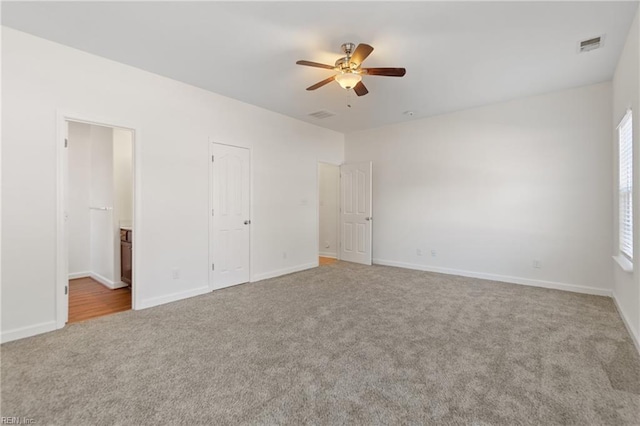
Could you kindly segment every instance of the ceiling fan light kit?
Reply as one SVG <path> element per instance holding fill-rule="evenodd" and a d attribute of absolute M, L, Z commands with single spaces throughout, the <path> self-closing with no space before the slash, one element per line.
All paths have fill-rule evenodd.
<path fill-rule="evenodd" d="M 357 84 L 362 80 L 362 76 L 359 74 L 351 72 L 346 72 L 336 75 L 335 79 L 341 87 L 348 90 L 354 88 L 356 84 Z"/>
<path fill-rule="evenodd" d="M 302 60 L 295 62 L 300 65 L 308 66 L 333 70 L 339 73 L 309 87 L 306 90 L 310 91 L 315 90 L 335 80 L 345 90 L 353 89 L 358 96 L 363 96 L 367 94 L 368 90 L 362 82 L 362 75 L 403 77 L 407 71 L 403 68 L 361 68 L 362 63 L 371 53 L 374 49 L 370 45 L 364 44 L 360 44 L 356 47 L 355 43 L 345 43 L 340 47 L 346 56 L 338 59 L 333 66 L 318 63 L 310 61 Z"/>

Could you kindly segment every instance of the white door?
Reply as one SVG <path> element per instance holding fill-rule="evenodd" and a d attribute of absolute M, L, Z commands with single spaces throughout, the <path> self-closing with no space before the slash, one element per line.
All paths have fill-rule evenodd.
<path fill-rule="evenodd" d="M 250 154 L 248 149 L 213 143 L 212 147 L 211 178 L 211 205 L 212 225 L 210 235 L 210 250 L 211 264 L 209 284 L 211 289 L 217 289 L 248 282 L 250 277 Z"/>
<path fill-rule="evenodd" d="M 341 247 L 340 256 L 341 260 L 371 265 L 372 261 L 372 219 L 371 215 L 372 207 L 372 162 L 363 163 L 343 164 L 341 168 Z"/>

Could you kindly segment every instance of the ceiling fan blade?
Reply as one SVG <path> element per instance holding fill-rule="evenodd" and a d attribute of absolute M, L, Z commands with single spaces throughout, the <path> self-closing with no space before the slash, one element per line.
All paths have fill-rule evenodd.
<path fill-rule="evenodd" d="M 335 80 L 335 76 L 332 76 L 315 84 L 307 88 L 306 90 L 309 91 L 315 90 Z"/>
<path fill-rule="evenodd" d="M 401 77 L 406 74 L 406 68 L 363 68 L 361 71 L 365 74 L 369 75 L 382 76 L 386 76 Z"/>
<path fill-rule="evenodd" d="M 329 69 L 333 70 L 336 67 L 332 66 L 323 64 L 310 61 L 302 60 L 300 60 L 296 62 L 296 64 L 320 68 Z"/>
<path fill-rule="evenodd" d="M 372 46 L 365 44 L 360 43 L 357 47 L 353 53 L 351 57 L 350 62 L 354 63 L 360 66 L 365 59 L 369 56 L 374 49 Z"/>
<path fill-rule="evenodd" d="M 356 96 L 363 96 L 367 94 L 368 92 L 368 90 L 362 82 L 363 81 L 359 81 L 353 88 L 354 92 L 358 95 Z"/>

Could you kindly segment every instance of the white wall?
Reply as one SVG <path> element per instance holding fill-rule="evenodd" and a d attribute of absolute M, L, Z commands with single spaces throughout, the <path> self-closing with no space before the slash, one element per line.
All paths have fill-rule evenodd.
<path fill-rule="evenodd" d="M 338 252 L 337 247 L 338 226 L 340 170 L 339 166 L 323 163 L 319 163 L 318 168 L 319 190 L 319 252 L 320 256 L 337 257 Z"/>
<path fill-rule="evenodd" d="M 317 263 L 317 162 L 342 163 L 345 136 L 197 88 L 3 27 L 2 32 L 2 230 L 2 339 L 6 341 L 53 329 L 56 316 L 55 252 L 56 182 L 56 113 L 59 109 L 102 118 L 110 123 L 136 127 L 136 179 L 140 178 L 141 194 L 136 199 L 140 204 L 141 223 L 136 223 L 136 244 L 140 254 L 136 285 L 139 307 L 151 306 L 208 291 L 208 159 L 209 140 L 252 148 L 252 276 L 254 280 L 312 266 Z M 172 280 L 172 268 L 181 269 L 181 279 Z"/>
<path fill-rule="evenodd" d="M 635 338 L 637 346 L 640 339 L 640 277 L 638 261 L 640 250 L 639 238 L 640 232 L 640 168 L 638 168 L 640 127 L 640 39 L 639 22 L 640 11 L 638 12 L 632 25 L 623 51 L 616 68 L 613 81 L 613 133 L 614 171 L 612 175 L 617 177 L 617 134 L 615 128 L 625 114 L 627 109 L 631 108 L 633 112 L 633 124 L 634 187 L 633 196 L 634 246 L 635 265 L 633 273 L 624 272 L 616 263 L 613 267 L 614 273 L 614 280 L 613 293 L 622 315 Z M 614 179 L 613 187 L 614 199 L 613 204 L 615 213 L 613 230 L 614 236 L 613 254 L 618 256 L 618 223 L 617 209 L 618 205 L 617 192 L 617 179 Z"/>
<path fill-rule="evenodd" d="M 114 191 L 113 137 L 113 128 L 91 125 L 90 129 L 91 135 L 91 180 L 90 203 L 90 236 L 91 244 L 90 249 L 91 271 L 95 278 L 110 286 L 117 280 L 114 271 L 114 249 L 115 245 L 114 232 L 114 204 L 115 200 Z M 109 210 L 100 209 L 105 207 Z"/>
<path fill-rule="evenodd" d="M 115 203 L 114 202 L 116 225 L 131 226 L 133 218 L 133 136 L 132 131 L 114 128 L 113 131 L 113 155 L 114 177 Z"/>
<path fill-rule="evenodd" d="M 90 125 L 72 122 L 68 126 L 68 236 L 69 258 L 69 277 L 88 276 L 91 269 L 90 250 L 90 200 L 91 170 Z"/>
<path fill-rule="evenodd" d="M 523 99 L 346 135 L 346 162 L 373 161 L 373 262 L 604 294 L 610 294 L 612 269 L 610 248 L 612 243 L 611 168 L 611 84 L 604 83 Z M 534 260 L 541 261 L 541 269 L 532 268 Z"/>

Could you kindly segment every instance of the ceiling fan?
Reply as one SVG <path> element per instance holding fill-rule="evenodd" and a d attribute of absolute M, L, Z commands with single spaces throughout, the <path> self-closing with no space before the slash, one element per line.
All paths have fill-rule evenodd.
<path fill-rule="evenodd" d="M 361 80 L 363 75 L 400 77 L 404 76 L 406 72 L 406 68 L 362 68 L 362 63 L 371 53 L 374 50 L 372 46 L 365 44 L 360 44 L 356 47 L 354 43 L 345 43 L 340 47 L 346 56 L 341 58 L 336 61 L 334 66 L 303 60 L 296 61 L 296 64 L 333 70 L 339 73 L 319 82 L 307 88 L 308 91 L 315 90 L 335 80 L 344 89 L 353 89 L 358 96 L 364 96 L 369 92 Z"/>

